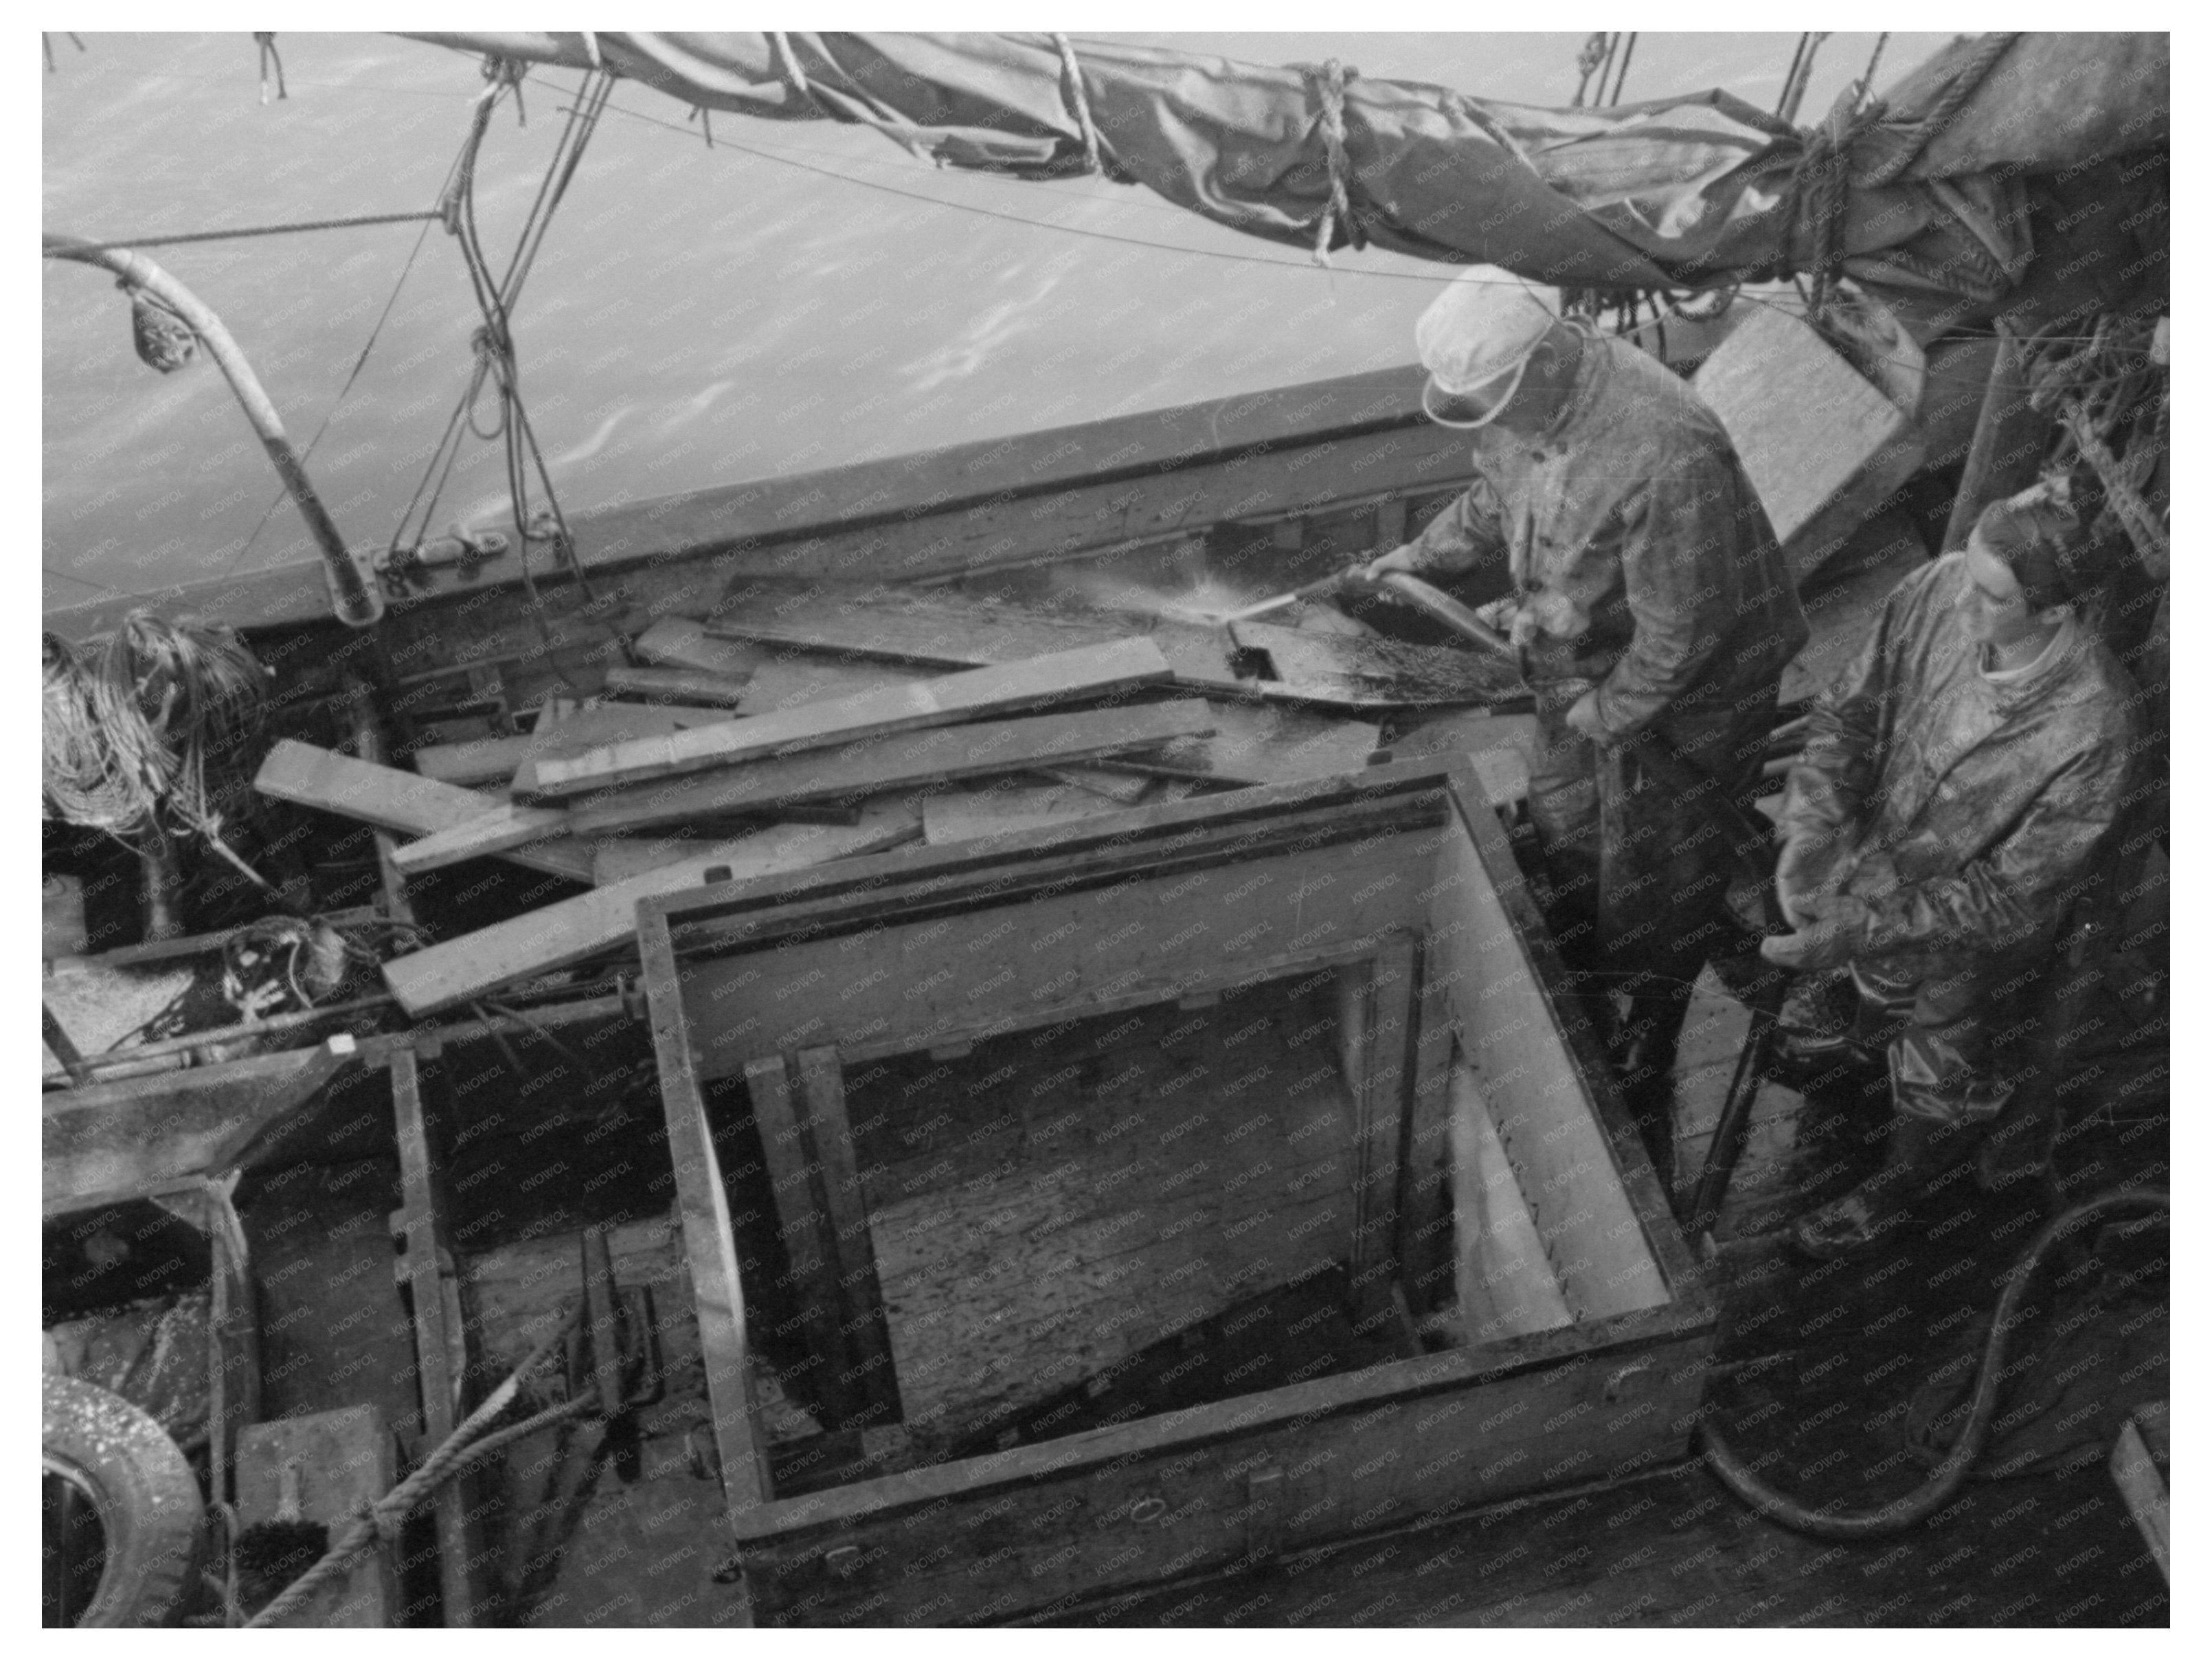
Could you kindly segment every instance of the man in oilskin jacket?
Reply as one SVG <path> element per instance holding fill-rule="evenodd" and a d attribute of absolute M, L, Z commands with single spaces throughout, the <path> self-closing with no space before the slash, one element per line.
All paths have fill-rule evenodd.
<path fill-rule="evenodd" d="M 1570 974 L 1631 994 L 1627 1015 L 1610 1036 L 1626 1101 L 1663 1181 L 1671 1179 L 1674 1051 L 1693 982 L 1705 960 L 1741 943 L 1724 914 L 1732 839 L 1714 800 L 1746 806 L 1757 792 L 1782 672 L 1809 633 L 1766 515 L 1719 421 L 1684 381 L 1634 344 L 1559 318 L 1546 299 L 1506 271 L 1476 266 L 1444 290 L 1416 325 L 1429 417 L 1471 433 L 1476 480 L 1415 538 L 1366 567 L 1370 578 L 1399 569 L 1437 581 L 1503 558 L 1513 593 L 1488 608 L 1488 620 L 1510 635 L 1534 697 L 1540 733 L 1528 800 L 1553 899 L 1550 921 Z M 1628 742 L 1643 734 L 1671 749 L 1674 782 L 1662 783 Z"/>
<path fill-rule="evenodd" d="M 1802 758 L 1791 770 L 1782 818 L 1777 896 L 1796 933 L 1764 942 L 1769 960 L 1803 971 L 1848 964 L 1857 1000 L 1856 1020 L 1840 1042 L 1886 1044 L 1893 1116 L 1884 1167 L 1848 1195 L 1799 1219 L 1793 1235 L 1802 1250 L 1826 1260 L 1858 1255 L 1893 1232 L 1929 1183 L 1965 1162 L 2012 1093 L 1991 1050 L 2010 1003 L 2048 952 L 2067 904 L 2123 806 L 2137 729 L 2135 692 L 2123 668 L 2077 613 L 2084 536 L 2061 493 L 2045 484 L 1992 505 L 1978 518 L 1967 545 L 1907 577 L 1891 594 L 1862 654 L 1814 709 Z"/>

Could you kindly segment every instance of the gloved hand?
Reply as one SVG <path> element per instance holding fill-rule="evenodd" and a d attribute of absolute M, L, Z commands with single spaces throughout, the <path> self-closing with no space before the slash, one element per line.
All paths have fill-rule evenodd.
<path fill-rule="evenodd" d="M 1581 695 L 1568 709 L 1564 718 L 1566 725 L 1573 732 L 1593 743 L 1604 744 L 1612 741 L 1612 735 L 1599 717 L 1595 688 Z"/>
<path fill-rule="evenodd" d="M 1793 972 L 1810 972 L 1846 964 L 1863 953 L 1872 910 L 1863 900 L 1845 896 L 1812 898 L 1802 903 L 1803 919 L 1796 921 L 1796 932 L 1761 940 L 1759 950 L 1765 960 Z"/>
<path fill-rule="evenodd" d="M 1345 573 L 1341 581 L 1348 591 L 1359 593 L 1373 594 L 1381 578 L 1395 571 L 1418 576 L 1422 575 L 1420 557 L 1413 544 L 1404 544 L 1364 564 L 1353 566 Z"/>
<path fill-rule="evenodd" d="M 1832 896 L 1837 891 L 1856 837 L 1843 830 L 1801 829 L 1786 838 L 1778 856 L 1775 875 L 1776 897 L 1784 919 L 1797 927 L 1810 918 L 1809 902 Z"/>

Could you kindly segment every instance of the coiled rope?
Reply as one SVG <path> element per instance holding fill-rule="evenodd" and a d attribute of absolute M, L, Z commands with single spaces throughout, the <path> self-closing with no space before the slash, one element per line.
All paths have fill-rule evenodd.
<path fill-rule="evenodd" d="M 223 780 L 251 751 L 261 730 L 267 697 L 266 673 L 245 643 L 228 627 L 188 617 L 174 623 L 136 609 L 104 645 L 75 647 L 49 633 L 42 642 L 42 804 L 46 817 L 100 830 L 133 848 L 163 841 L 172 830 L 200 838 L 266 891 L 270 885 L 228 848 L 222 838 Z"/>

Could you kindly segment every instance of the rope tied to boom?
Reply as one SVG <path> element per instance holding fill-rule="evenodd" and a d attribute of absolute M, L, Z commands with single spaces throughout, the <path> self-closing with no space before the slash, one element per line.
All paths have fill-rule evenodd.
<path fill-rule="evenodd" d="M 1095 174 L 1103 173 L 1100 144 L 1082 76 L 1072 41 L 1064 33 L 1054 33 L 1051 36 L 1060 56 L 1068 99 L 1083 136 L 1086 171 Z"/>
<path fill-rule="evenodd" d="M 1868 97 L 1882 50 L 1878 45 L 1864 75 L 1845 89 L 1822 123 L 1805 133 L 1803 151 L 1788 184 L 1784 216 L 1803 236 L 1808 251 L 1804 270 L 1811 279 L 1808 309 L 1815 320 L 1823 316 L 1846 257 L 1845 232 L 1851 187 L 1873 188 L 1895 183 L 1968 102 L 2019 36 L 2019 33 L 1986 34 L 1975 42 L 1943 93 L 1912 128 L 1907 142 L 1856 179 L 1851 168 L 1854 149 L 1890 116 L 1886 100 Z M 2011 279 L 1967 237 L 1961 246 L 1962 261 L 1978 282 L 2002 291 Z M 1884 251 L 1884 261 L 1926 273 L 1931 269 L 1900 248 Z"/>
<path fill-rule="evenodd" d="M 1358 71 L 1332 58 L 1317 70 L 1303 65 L 1322 106 L 1318 125 L 1323 140 L 1328 179 L 1328 198 L 1317 222 L 1313 258 L 1316 264 L 1327 268 L 1336 231 L 1340 224 L 1355 250 L 1367 246 L 1365 233 L 1353 210 L 1350 192 L 1352 171 L 1346 148 L 1345 100 L 1346 84 L 1358 77 Z"/>

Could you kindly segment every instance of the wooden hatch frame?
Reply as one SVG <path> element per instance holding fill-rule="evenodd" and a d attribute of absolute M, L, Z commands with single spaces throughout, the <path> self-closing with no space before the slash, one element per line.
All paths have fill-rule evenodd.
<path fill-rule="evenodd" d="M 1474 768 L 1457 759 L 1397 763 L 1340 777 L 1214 796 L 924 852 L 878 856 L 640 903 L 639 931 L 676 1188 L 729 1516 L 757 1620 L 934 1623 L 1010 1617 L 1121 1587 L 1219 1567 L 1533 1489 L 1645 1468 L 1686 1447 L 1714 1339 L 1715 1310 L 1585 1027 L 1553 1000 L 1559 964 Z M 898 1400 L 842 1098 L 845 1064 L 925 1049 L 947 1054 L 998 1034 L 1218 993 L 1321 969 L 1338 970 L 1355 1115 L 1355 1267 L 1431 1290 L 1469 1267 L 1454 1259 L 1450 1171 L 1467 1183 L 1475 1106 L 1451 1074 L 1477 1079 L 1574 1316 L 1571 1324 L 1455 1347 L 994 1453 L 776 1499 L 750 1391 L 743 1283 L 703 1083 L 744 1078 L 796 1273 L 818 1298 L 808 1326 L 856 1424 L 895 1420 Z"/>

